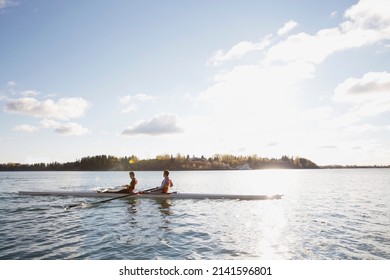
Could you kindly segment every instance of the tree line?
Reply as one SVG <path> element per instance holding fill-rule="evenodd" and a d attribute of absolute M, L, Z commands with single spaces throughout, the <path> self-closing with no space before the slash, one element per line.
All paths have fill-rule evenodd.
<path fill-rule="evenodd" d="M 176 156 L 166 154 L 159 155 L 152 159 L 140 159 L 134 155 L 122 157 L 117 157 L 108 155 L 100 155 L 84 157 L 73 162 L 59 163 L 60 162 L 27 164 L 14 163 L 0 164 L 0 171 L 126 171 L 130 170 L 137 171 L 157 171 L 166 169 L 173 170 L 237 170 L 260 169 L 274 168 L 293 169 L 313 169 L 320 168 L 315 163 L 305 158 L 284 156 L 280 159 L 272 158 L 264 158 L 256 155 L 246 156 L 239 156 L 224 154 L 218 154 L 208 158 L 203 156 L 199 157 L 177 154 Z"/>

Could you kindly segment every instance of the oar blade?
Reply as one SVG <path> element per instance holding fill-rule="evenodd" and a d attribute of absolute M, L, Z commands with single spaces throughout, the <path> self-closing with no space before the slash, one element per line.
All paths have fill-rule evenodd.
<path fill-rule="evenodd" d="M 92 206 L 93 204 L 94 203 L 82 202 L 78 204 L 75 204 L 69 205 L 65 207 L 65 210 L 69 210 L 75 208 L 87 208 Z"/>
<path fill-rule="evenodd" d="M 80 206 L 80 204 L 73 204 L 71 205 L 67 205 L 65 208 L 65 210 L 69 210 L 74 208 Z"/>

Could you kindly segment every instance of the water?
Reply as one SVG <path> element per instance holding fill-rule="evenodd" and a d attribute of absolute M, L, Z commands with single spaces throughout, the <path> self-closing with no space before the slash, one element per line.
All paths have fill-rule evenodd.
<path fill-rule="evenodd" d="M 150 199 L 130 200 L 115 200 L 90 207 L 65 210 L 66 205 L 81 202 L 93 202 L 101 200 L 97 198 L 46 197 L 34 197 L 17 195 L 18 190 L 90 190 L 121 185 L 129 181 L 127 172 L 0 172 L 0 259 L 89 259 L 98 260 L 116 259 L 163 260 L 182 259 L 188 260 L 197 259 L 275 259 L 279 260 L 302 259 L 390 259 L 390 169 L 343 169 L 339 170 L 288 170 L 171 172 L 175 190 L 181 192 L 256 194 L 284 194 L 284 199 L 265 201 L 209 200 L 154 200 Z M 138 189 L 146 189 L 158 185 L 162 179 L 162 172 L 137 172 L 136 176 L 139 181 Z"/>

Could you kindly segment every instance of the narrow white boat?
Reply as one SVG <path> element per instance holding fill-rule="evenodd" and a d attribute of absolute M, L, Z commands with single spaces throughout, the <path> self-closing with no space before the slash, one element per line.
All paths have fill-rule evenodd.
<path fill-rule="evenodd" d="M 194 193 L 178 193 L 158 194 L 152 193 L 134 194 L 114 193 L 106 192 L 101 193 L 90 191 L 19 191 L 19 195 L 46 196 L 61 196 L 84 197 L 109 198 L 118 198 L 122 197 L 130 199 L 146 198 L 157 199 L 167 199 L 165 198 L 174 199 L 226 199 L 249 200 L 268 200 L 281 199 L 283 195 L 275 194 L 277 195 L 251 195 L 229 194 L 216 194 Z"/>

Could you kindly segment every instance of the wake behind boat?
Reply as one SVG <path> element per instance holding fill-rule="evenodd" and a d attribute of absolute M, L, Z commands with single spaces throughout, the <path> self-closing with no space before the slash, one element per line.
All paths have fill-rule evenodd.
<path fill-rule="evenodd" d="M 124 196 L 128 199 L 148 198 L 153 199 L 167 199 L 165 198 L 174 199 L 225 199 L 248 200 L 270 200 L 281 199 L 283 195 L 275 194 L 277 195 L 253 195 L 231 194 L 218 194 L 196 193 L 168 193 L 164 194 L 148 193 L 142 193 L 128 194 L 120 193 L 104 192 L 82 191 L 19 191 L 18 193 L 21 195 L 44 196 L 61 196 L 84 197 L 109 198 L 124 197 Z"/>

